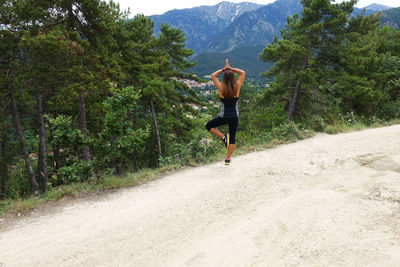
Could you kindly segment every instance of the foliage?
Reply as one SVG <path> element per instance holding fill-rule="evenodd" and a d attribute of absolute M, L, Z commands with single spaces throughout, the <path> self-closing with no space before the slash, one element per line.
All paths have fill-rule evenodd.
<path fill-rule="evenodd" d="M 287 122 L 292 121 L 295 114 L 300 117 L 305 115 L 298 111 L 308 110 L 312 105 L 312 97 L 319 88 L 319 84 L 327 78 L 326 75 L 332 72 L 332 66 L 335 66 L 337 59 L 335 54 L 343 40 L 347 22 L 355 1 L 344 2 L 340 4 L 335 4 L 328 0 L 302 0 L 303 7 L 302 16 L 296 14 L 292 17 L 288 17 L 286 27 L 281 33 L 282 39 L 275 38 L 273 42 L 266 47 L 260 55 L 260 59 L 264 61 L 274 62 L 276 64 L 268 71 L 264 75 L 276 78 L 274 86 L 280 91 L 282 99 L 287 102 L 288 113 Z M 296 107 L 301 104 L 300 108 Z"/>
<path fill-rule="evenodd" d="M 70 184 L 76 182 L 80 182 L 87 181 L 93 176 L 94 172 L 92 164 L 92 162 L 81 161 L 78 161 L 74 162 L 70 165 L 64 166 L 59 170 L 59 174 L 60 174 L 62 178 L 63 184 Z"/>
<path fill-rule="evenodd" d="M 177 142 L 173 148 L 172 156 L 162 157 L 160 160 L 160 165 L 165 166 L 177 164 L 182 165 L 192 165 L 196 163 L 205 162 L 212 160 L 213 156 L 220 150 L 221 146 L 220 141 L 211 140 L 205 131 L 201 132 L 197 131 L 192 133 L 193 138 L 191 142 L 187 144 L 178 144 Z"/>
<path fill-rule="evenodd" d="M 134 91 L 134 87 L 126 87 L 122 89 L 111 89 L 112 95 L 105 100 L 103 104 L 106 112 L 105 114 L 103 130 L 99 133 L 99 137 L 96 141 L 98 155 L 97 158 L 102 162 L 112 161 L 118 163 L 118 165 L 127 164 L 130 155 L 134 152 L 135 148 L 141 147 L 149 135 L 149 129 L 148 125 L 145 129 L 139 128 L 135 128 L 132 118 L 135 111 L 137 101 L 140 97 L 139 93 Z M 114 171 L 118 174 L 118 169 Z"/>
<path fill-rule="evenodd" d="M 52 139 L 51 144 L 54 146 L 58 146 L 64 150 L 67 157 L 71 156 L 75 156 L 82 147 L 87 144 L 87 142 L 84 137 L 82 133 L 79 129 L 75 128 L 73 124 L 72 118 L 71 116 L 59 115 L 55 118 L 53 118 L 48 114 L 46 117 L 52 130 Z"/>

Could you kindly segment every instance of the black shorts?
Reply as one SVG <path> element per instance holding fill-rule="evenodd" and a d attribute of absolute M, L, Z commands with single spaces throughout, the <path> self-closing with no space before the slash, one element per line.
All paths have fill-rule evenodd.
<path fill-rule="evenodd" d="M 229 132 L 230 138 L 229 143 L 231 144 L 235 144 L 235 140 L 236 132 L 238 128 L 238 118 L 222 118 L 218 117 L 209 121 L 205 126 L 209 132 L 211 128 L 215 128 L 225 124 L 228 124 L 229 126 Z"/>

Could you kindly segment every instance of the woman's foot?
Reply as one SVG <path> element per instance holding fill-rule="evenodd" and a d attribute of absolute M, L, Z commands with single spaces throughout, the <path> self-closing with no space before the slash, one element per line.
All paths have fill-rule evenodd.
<path fill-rule="evenodd" d="M 225 165 L 230 165 L 231 161 L 231 159 L 226 159 L 225 157 Z"/>
<path fill-rule="evenodd" d="M 222 137 L 222 141 L 223 141 L 226 148 L 230 147 L 229 146 L 229 134 L 225 134 L 223 138 Z"/>

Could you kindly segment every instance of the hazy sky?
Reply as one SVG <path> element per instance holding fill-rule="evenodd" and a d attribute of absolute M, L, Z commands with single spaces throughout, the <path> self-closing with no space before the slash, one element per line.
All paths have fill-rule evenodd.
<path fill-rule="evenodd" d="M 129 7 L 131 13 L 130 17 L 132 17 L 138 13 L 142 13 L 145 15 L 153 15 L 165 13 L 166 11 L 174 9 L 181 9 L 204 5 L 215 5 L 223 0 L 171 0 L 167 1 L 159 0 L 115 0 L 113 1 L 119 3 L 122 10 Z M 357 7 L 364 7 L 372 3 L 376 3 L 385 5 L 393 7 L 400 7 L 400 0 L 359 0 Z M 227 0 L 227 1 L 236 3 L 241 2 L 251 2 L 265 5 L 274 2 L 274 0 Z M 336 1 L 341 3 L 341 0 Z"/>

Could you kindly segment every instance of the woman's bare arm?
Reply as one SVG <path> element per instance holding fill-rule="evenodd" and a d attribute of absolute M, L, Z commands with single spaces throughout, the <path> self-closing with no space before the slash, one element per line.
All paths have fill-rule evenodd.
<path fill-rule="evenodd" d="M 223 90 L 222 85 L 218 78 L 217 79 L 218 75 L 220 75 L 223 71 L 223 69 L 222 69 L 215 71 L 211 76 L 213 82 L 218 91 L 220 96 L 222 96 L 222 94 Z"/>

